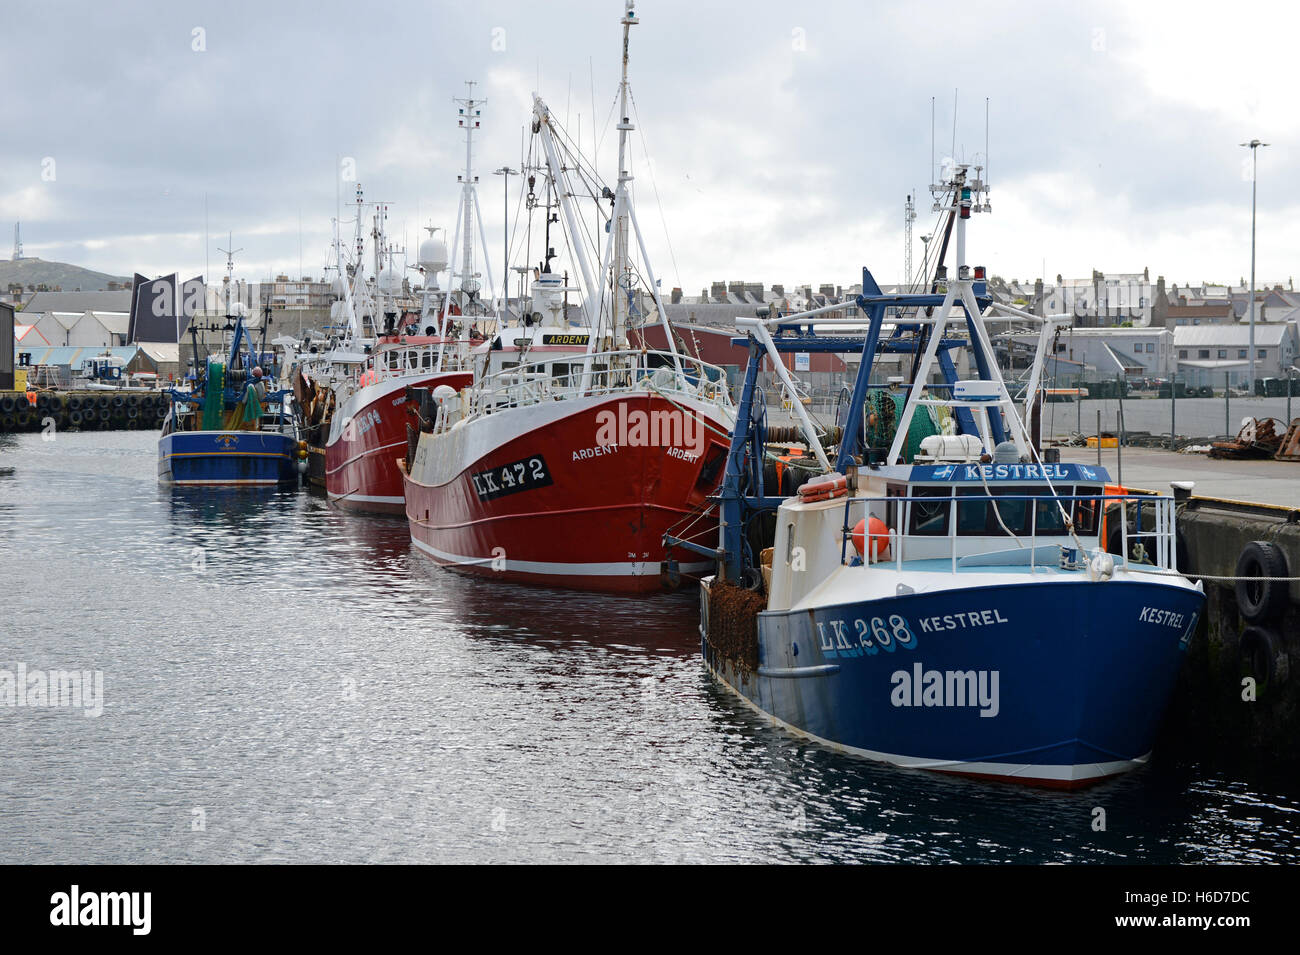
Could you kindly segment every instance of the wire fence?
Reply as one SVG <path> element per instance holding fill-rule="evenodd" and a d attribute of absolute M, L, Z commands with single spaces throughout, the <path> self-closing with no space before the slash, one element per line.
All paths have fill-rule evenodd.
<path fill-rule="evenodd" d="M 1204 439 L 1220 439 L 1237 436 L 1245 419 L 1275 418 L 1282 423 L 1279 433 L 1300 413 L 1300 397 L 1253 397 L 1228 395 L 1208 398 L 1141 397 L 1092 399 L 1075 402 L 1047 402 L 1041 408 L 1041 431 L 1043 440 L 1064 441 L 1075 435 L 1094 436 L 1098 433 L 1120 435 L 1122 430 L 1127 444 L 1148 434 L 1155 444 L 1162 438 L 1164 446 L 1178 446 Z"/>

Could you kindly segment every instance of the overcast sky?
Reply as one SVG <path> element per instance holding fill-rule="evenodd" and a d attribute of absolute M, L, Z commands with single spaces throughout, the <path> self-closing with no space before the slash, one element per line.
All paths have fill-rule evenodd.
<path fill-rule="evenodd" d="M 1249 273 L 1250 177 L 1245 139 L 1260 138 L 1258 276 L 1284 282 L 1297 271 L 1297 134 L 1292 57 L 1300 13 L 1276 3 L 898 3 L 644 0 L 631 40 L 631 79 L 640 125 L 633 147 L 639 215 L 662 283 L 696 294 L 712 280 L 851 284 L 868 264 L 883 283 L 902 277 L 904 196 L 915 187 L 923 194 L 915 235 L 930 232 L 931 96 L 937 100 L 936 156 L 952 153 L 954 89 L 958 98 L 956 153 L 967 160 L 983 158 L 988 98 L 993 212 L 972 225 L 969 259 L 1009 278 L 1150 270 L 1173 281 L 1238 280 Z M 22 3 L 6 0 L 0 109 L 0 254 L 7 257 L 13 220 L 22 219 L 25 253 L 119 274 L 205 271 L 204 204 L 207 196 L 209 274 L 219 275 L 227 231 L 239 248 L 237 275 L 252 278 L 300 269 L 317 276 L 328 257 L 341 157 L 351 157 L 368 198 L 391 200 L 390 232 L 415 248 L 420 223 L 453 227 L 463 146 L 452 101 L 473 78 L 486 100 L 477 162 L 492 269 L 500 275 L 503 162 L 516 166 L 534 87 L 591 149 L 593 111 L 602 125 L 617 90 L 621 1 L 340 4 L 321 2 Z"/>

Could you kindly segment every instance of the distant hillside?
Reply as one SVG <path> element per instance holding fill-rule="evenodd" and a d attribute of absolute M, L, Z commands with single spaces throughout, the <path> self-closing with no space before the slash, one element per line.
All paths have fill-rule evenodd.
<path fill-rule="evenodd" d="M 21 283 L 26 290 L 28 286 L 38 287 L 44 284 L 51 291 L 61 287 L 62 291 L 95 291 L 108 289 L 110 281 L 130 286 L 130 278 L 102 273 L 70 264 L 48 261 L 37 258 L 26 258 L 18 261 L 0 261 L 0 291 L 5 290 L 10 283 Z"/>

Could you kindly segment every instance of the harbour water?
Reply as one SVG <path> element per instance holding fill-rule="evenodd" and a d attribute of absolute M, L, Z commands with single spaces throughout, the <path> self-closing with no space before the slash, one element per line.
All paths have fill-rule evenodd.
<path fill-rule="evenodd" d="M 1247 777 L 1167 760 L 1083 792 L 1061 794 L 893 769 L 830 752 L 780 733 L 710 680 L 699 662 L 694 591 L 643 599 L 542 590 L 465 578 L 434 568 L 411 548 L 404 521 L 345 515 L 310 493 L 161 490 L 155 476 L 156 435 L 143 431 L 0 436 L 0 569 L 5 607 L 0 633 L 0 669 L 103 671 L 103 712 L 95 718 L 74 707 L 0 705 L 0 862 L 401 862 L 480 861 L 1282 862 L 1300 860 L 1300 781 Z"/>

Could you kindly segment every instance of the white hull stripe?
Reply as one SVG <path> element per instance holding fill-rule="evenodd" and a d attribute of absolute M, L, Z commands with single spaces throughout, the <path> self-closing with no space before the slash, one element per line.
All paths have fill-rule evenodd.
<path fill-rule="evenodd" d="M 336 467 L 327 471 L 327 474 L 333 475 L 359 460 L 396 448 L 406 448 L 406 441 L 401 441 L 388 444 L 373 448 L 363 450 L 354 455 Z"/>
<path fill-rule="evenodd" d="M 706 661 L 705 666 L 718 681 L 758 714 L 790 734 L 809 740 L 837 751 L 907 768 L 967 773 L 1004 777 L 1010 779 L 1065 781 L 1076 781 L 1101 778 L 1118 774 L 1145 764 L 1150 757 L 1150 753 L 1136 759 L 1074 765 L 1064 764 L 1031 764 L 941 760 L 897 755 L 864 749 L 824 739 L 792 725 L 763 710 L 749 698 L 737 690 L 715 669 Z"/>
<path fill-rule="evenodd" d="M 352 494 L 338 494 L 328 493 L 328 498 L 332 501 L 342 500 L 353 501 L 368 503 L 377 503 L 401 505 L 404 504 L 404 498 L 400 496 L 379 496 Z"/>
<path fill-rule="evenodd" d="M 563 576 L 642 576 L 659 575 L 659 563 L 650 561 L 624 562 L 598 562 L 592 563 L 523 561 L 506 559 L 502 570 L 511 572 Z M 413 537 L 412 541 L 415 546 L 440 562 L 460 566 L 483 566 L 493 564 L 494 557 L 477 558 L 447 553 Z M 696 564 L 680 564 L 680 570 L 685 573 L 700 572 L 712 566 L 709 561 Z"/>

